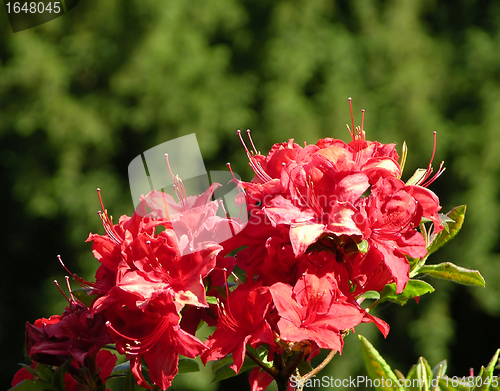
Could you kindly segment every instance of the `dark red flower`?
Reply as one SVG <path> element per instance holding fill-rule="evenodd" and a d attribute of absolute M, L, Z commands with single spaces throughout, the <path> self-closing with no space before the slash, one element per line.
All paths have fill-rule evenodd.
<path fill-rule="evenodd" d="M 177 313 L 176 305 L 168 295 L 160 307 L 161 312 L 142 311 L 126 308 L 119 304 L 112 305 L 105 312 L 112 335 L 116 343 L 117 349 L 120 354 L 124 354 L 130 359 L 132 370 L 139 385 L 146 388 L 151 388 L 142 374 L 141 365 L 143 358 L 148 366 L 150 377 L 153 383 L 162 389 L 168 388 L 178 371 L 178 360 L 179 354 L 192 358 L 201 354 L 207 347 L 194 336 L 184 331 L 179 325 L 180 317 Z"/>
<path fill-rule="evenodd" d="M 50 365 L 60 365 L 70 358 L 73 358 L 83 365 L 86 358 L 90 355 L 95 355 L 100 348 L 112 341 L 105 324 L 102 314 L 91 315 L 91 311 L 86 307 L 77 303 L 71 303 L 62 316 L 55 315 L 47 319 L 43 318 L 36 321 L 33 325 L 26 323 L 26 349 L 31 359 L 39 363 Z"/>

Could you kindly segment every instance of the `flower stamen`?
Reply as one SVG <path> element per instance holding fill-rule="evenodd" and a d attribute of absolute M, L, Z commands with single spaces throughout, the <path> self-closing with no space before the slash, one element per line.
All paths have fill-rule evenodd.
<path fill-rule="evenodd" d="M 242 144 L 243 145 L 248 157 L 250 166 L 255 173 L 259 178 L 261 180 L 265 183 L 271 181 L 272 179 L 265 171 L 259 163 L 255 161 L 254 155 L 254 151 L 249 151 L 241 135 L 241 131 L 237 129 L 237 133 L 239 137 Z M 250 138 L 251 143 L 253 148 L 255 149 L 252 139 Z M 247 131 L 247 134 L 249 134 L 249 131 Z"/>

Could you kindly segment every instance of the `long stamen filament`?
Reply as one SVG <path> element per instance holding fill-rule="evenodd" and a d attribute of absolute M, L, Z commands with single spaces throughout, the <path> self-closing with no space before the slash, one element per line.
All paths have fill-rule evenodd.
<path fill-rule="evenodd" d="M 75 274 L 70 271 L 63 262 L 61 256 L 57 254 L 57 257 L 60 263 L 63 267 L 71 276 L 77 284 L 84 288 L 93 287 L 95 286 L 95 283 L 94 283 L 87 281 Z"/>
<path fill-rule="evenodd" d="M 60 285 L 59 285 L 57 280 L 54 280 L 54 283 L 61 293 L 65 298 L 68 302 L 70 304 L 72 304 L 72 302 L 64 292 L 61 288 Z"/>
<path fill-rule="evenodd" d="M 353 114 L 352 105 L 352 99 L 350 96 L 348 99 L 350 108 L 351 120 L 352 126 L 352 130 L 351 134 L 353 138 L 353 140 L 354 142 L 356 138 L 355 135 L 355 130 Z"/>
<path fill-rule="evenodd" d="M 255 154 L 258 154 L 257 148 L 255 146 L 251 137 L 251 133 L 250 129 L 247 129 L 247 134 L 251 144 L 253 150 Z"/>
<path fill-rule="evenodd" d="M 126 354 L 132 355 L 136 355 L 144 353 L 148 351 L 157 343 L 161 336 L 168 328 L 170 324 L 167 319 L 162 319 L 160 322 L 148 336 L 139 340 L 128 336 L 120 332 L 112 325 L 110 321 L 106 321 L 106 326 L 110 328 L 116 334 L 132 343 L 125 344 L 126 348 Z"/>
<path fill-rule="evenodd" d="M 112 218 L 109 217 L 106 209 L 104 208 L 103 203 L 101 196 L 101 191 L 98 187 L 97 191 L 101 207 L 101 211 L 97 212 L 102 222 L 104 228 L 108 236 L 112 240 L 117 244 L 121 244 L 123 240 L 120 237 L 116 232 L 113 225 Z"/>
<path fill-rule="evenodd" d="M 259 163 L 255 161 L 253 154 L 248 149 L 241 135 L 241 131 L 237 129 L 237 133 L 249 159 L 249 163 L 252 169 L 259 178 L 261 180 L 264 182 L 268 182 L 272 180 L 272 179 L 265 171 Z M 250 139 L 253 148 L 253 141 Z"/>

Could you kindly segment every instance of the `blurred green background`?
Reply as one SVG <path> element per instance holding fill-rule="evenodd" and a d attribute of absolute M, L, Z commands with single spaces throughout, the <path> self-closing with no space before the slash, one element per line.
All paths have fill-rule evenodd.
<path fill-rule="evenodd" d="M 1 228 L 0 303 L 1 385 L 6 389 L 23 358 L 24 323 L 64 311 L 65 303 L 52 281 L 64 281 L 65 272 L 55 257 L 60 253 L 68 268 L 91 279 L 97 265 L 85 240 L 90 232 L 104 232 L 96 213 L 99 208 L 96 187 L 102 188 L 105 207 L 116 217 L 134 212 L 126 173 L 129 162 L 140 153 L 160 143 L 195 132 L 208 170 L 224 170 L 226 161 L 247 181 L 252 175 L 235 130 L 250 128 L 257 147 L 265 154 L 274 143 L 292 139 L 314 143 L 321 137 L 350 138 L 344 124 L 350 121 L 347 97 L 353 97 L 356 124 L 360 124 L 360 109 L 366 109 L 365 129 L 368 139 L 409 145 L 409 157 L 403 179 L 407 179 L 416 168 L 427 166 L 432 150 L 432 131 L 439 133 L 435 165 L 444 159 L 448 171 L 430 187 L 439 195 L 445 212 L 459 204 L 468 204 L 465 226 L 457 238 L 430 258 L 429 263 L 448 261 L 481 271 L 486 280 L 486 289 L 457 286 L 449 282 L 435 283 L 436 292 L 404 307 L 385 305 L 376 313 L 391 324 L 391 332 L 385 342 L 373 325 L 361 325 L 356 331 L 366 336 L 394 367 L 406 373 L 422 354 L 433 364 L 448 357 L 450 375 L 466 376 L 471 366 L 477 373 L 499 347 L 500 291 L 500 0 L 350 0 L 336 1 L 192 0 L 163 2 L 146 0 L 85 0 L 66 15 L 41 26 L 13 34 L 5 11 L 0 10 L 0 160 L 2 220 Z M 322 374 L 339 378 L 365 374 L 356 335 L 347 336 L 343 355 L 336 357 Z M 173 389 L 186 390 L 249 389 L 242 379 L 209 385 L 209 374 L 179 376 Z"/>

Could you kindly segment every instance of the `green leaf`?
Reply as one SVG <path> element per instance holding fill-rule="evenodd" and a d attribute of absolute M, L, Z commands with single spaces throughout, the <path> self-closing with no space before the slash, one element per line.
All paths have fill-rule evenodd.
<path fill-rule="evenodd" d="M 373 299 L 378 300 L 380 297 L 380 293 L 376 291 L 367 291 L 357 297 L 360 298 L 369 299 Z"/>
<path fill-rule="evenodd" d="M 406 185 L 414 185 L 420 181 L 425 175 L 427 171 L 428 170 L 424 169 L 418 168 L 415 172 L 406 183 Z"/>
<path fill-rule="evenodd" d="M 424 372 L 430 371 L 430 367 L 426 366 L 422 360 L 426 360 L 421 357 L 418 362 L 418 363 L 412 366 L 407 376 L 407 381 L 405 391 L 423 391 L 424 389 L 428 389 L 429 384 L 423 384 L 425 383 L 422 379 L 422 373 Z"/>
<path fill-rule="evenodd" d="M 361 335 L 358 335 L 362 345 L 362 354 L 369 377 L 373 380 L 379 379 L 381 385 L 380 387 L 376 387 L 376 391 L 381 390 L 394 391 L 398 380 L 397 377 L 390 367 L 373 346 L 366 338 Z M 392 380 L 392 386 L 389 387 L 390 383 L 389 380 Z M 404 390 L 401 388 L 396 388 L 399 390 Z M 385 387 L 381 386 L 385 385 Z"/>
<path fill-rule="evenodd" d="M 63 364 L 58 367 L 53 376 L 52 381 L 53 388 L 58 391 L 65 391 L 66 389 L 65 384 L 64 377 L 70 364 L 72 360 L 70 359 L 66 361 Z"/>
<path fill-rule="evenodd" d="M 379 303 L 390 301 L 402 305 L 406 304 L 409 299 L 419 297 L 427 293 L 430 293 L 434 291 L 434 289 L 431 285 L 424 281 L 420 280 L 410 279 L 407 284 L 404 290 L 400 294 L 396 294 L 396 287 L 395 283 L 389 284 L 385 286 L 380 295 L 380 299 Z"/>
<path fill-rule="evenodd" d="M 439 379 L 445 376 L 447 369 L 447 360 L 443 360 L 432 368 L 433 379 Z M 437 384 L 436 387 L 432 390 L 437 390 Z"/>
<path fill-rule="evenodd" d="M 432 368 L 433 378 L 442 377 L 446 374 L 447 368 L 447 360 L 443 360 L 440 362 Z"/>
<path fill-rule="evenodd" d="M 433 239 L 428 249 L 428 255 L 432 254 L 445 244 L 450 240 L 455 237 L 462 227 L 464 221 L 466 209 L 466 205 L 462 205 L 456 207 L 447 213 L 446 215 L 448 218 L 453 220 L 452 222 L 448 221 L 447 225 L 448 229 L 443 230 L 436 235 Z"/>
<path fill-rule="evenodd" d="M 482 366 L 478 377 L 474 379 L 474 386 L 471 391 L 489 390 L 491 383 L 491 378 L 488 374 L 484 366 Z"/>
<path fill-rule="evenodd" d="M 425 358 L 420 357 L 417 364 L 413 365 L 410 370 L 407 376 L 407 381 L 405 384 L 405 391 L 428 391 L 430 390 L 429 386 L 432 386 L 433 372 Z M 436 380 L 436 388 L 438 384 Z"/>
<path fill-rule="evenodd" d="M 420 378 L 420 383 L 422 386 L 420 389 L 424 391 L 429 391 L 429 386 L 430 382 L 432 379 L 432 371 L 426 359 L 422 357 L 420 357 L 418 362 L 416 366 L 416 376 L 419 380 Z"/>
<path fill-rule="evenodd" d="M 178 372 L 180 373 L 184 373 L 197 372 L 201 369 L 199 369 L 199 364 L 195 360 L 186 358 L 181 358 L 180 360 L 179 358 L 178 369 L 179 367 Z"/>
<path fill-rule="evenodd" d="M 405 141 L 403 141 L 402 148 L 401 156 L 400 160 L 401 174 L 402 174 L 404 169 L 407 157 L 408 149 L 407 145 Z M 400 176 L 397 178 L 400 179 Z"/>
<path fill-rule="evenodd" d="M 487 371 L 492 374 L 495 368 L 499 358 L 500 354 L 500 349 L 497 349 L 497 350 L 493 357 L 486 368 Z"/>
<path fill-rule="evenodd" d="M 112 370 L 112 375 L 121 374 L 125 373 L 129 371 L 130 371 L 130 361 L 127 361 L 114 367 L 113 372 Z"/>
<path fill-rule="evenodd" d="M 298 370 L 301 375 L 304 375 L 310 372 L 314 369 L 308 360 L 301 360 L 297 367 Z"/>
<path fill-rule="evenodd" d="M 227 356 L 212 363 L 211 370 L 212 368 L 212 373 L 214 374 L 220 369 L 224 366 L 228 364 L 232 363 L 233 359 L 232 358 L 232 354 L 227 355 Z"/>
<path fill-rule="evenodd" d="M 489 390 L 492 383 L 493 377 L 493 372 L 498 359 L 500 353 L 500 349 L 496 351 L 496 352 L 492 359 L 486 368 L 482 365 L 479 376 L 480 377 L 476 379 L 475 386 L 472 391 L 485 391 Z"/>
<path fill-rule="evenodd" d="M 439 386 L 441 390 L 442 391 L 470 391 L 470 390 L 469 386 L 461 382 L 461 379 L 457 379 L 456 377 L 451 377 L 453 378 L 446 376 L 439 379 Z"/>
<path fill-rule="evenodd" d="M 88 288 L 79 288 L 81 289 L 76 289 L 71 291 L 72 294 L 83 304 L 88 307 L 90 307 L 93 301 L 97 296 L 97 294 L 92 295 L 88 295 L 88 293 L 92 291 Z"/>
<path fill-rule="evenodd" d="M 485 280 L 477 270 L 472 270 L 461 267 L 449 262 L 445 262 L 437 265 L 425 265 L 419 269 L 419 273 L 425 274 L 435 278 L 450 280 L 463 285 L 469 285 L 485 287 Z"/>
<path fill-rule="evenodd" d="M 49 366 L 42 364 L 37 364 L 36 369 L 35 367 L 36 373 L 36 375 L 40 380 L 48 382 L 52 382 L 52 381 L 54 374 L 54 370 Z"/>
<path fill-rule="evenodd" d="M 49 383 L 38 380 L 23 380 L 23 381 L 12 387 L 7 390 L 10 391 L 38 391 L 51 390 L 53 389 Z"/>
<path fill-rule="evenodd" d="M 212 296 L 206 296 L 206 300 L 208 304 L 216 304 L 218 303 L 218 299 L 216 297 Z"/>
<path fill-rule="evenodd" d="M 399 370 L 395 369 L 393 371 L 398 379 L 402 380 L 404 383 L 404 379 L 405 381 L 406 379 L 404 376 Z"/>
<path fill-rule="evenodd" d="M 123 391 L 135 391 L 136 381 L 134 376 L 132 372 L 129 372 L 126 376 L 123 383 Z"/>
<path fill-rule="evenodd" d="M 215 376 L 212 382 L 216 382 L 227 379 L 233 377 L 237 375 L 235 371 L 228 366 L 232 364 L 232 358 L 231 361 L 224 364 L 214 371 Z M 242 373 L 250 369 L 258 366 L 253 360 L 247 357 L 244 362 L 239 372 Z"/>

